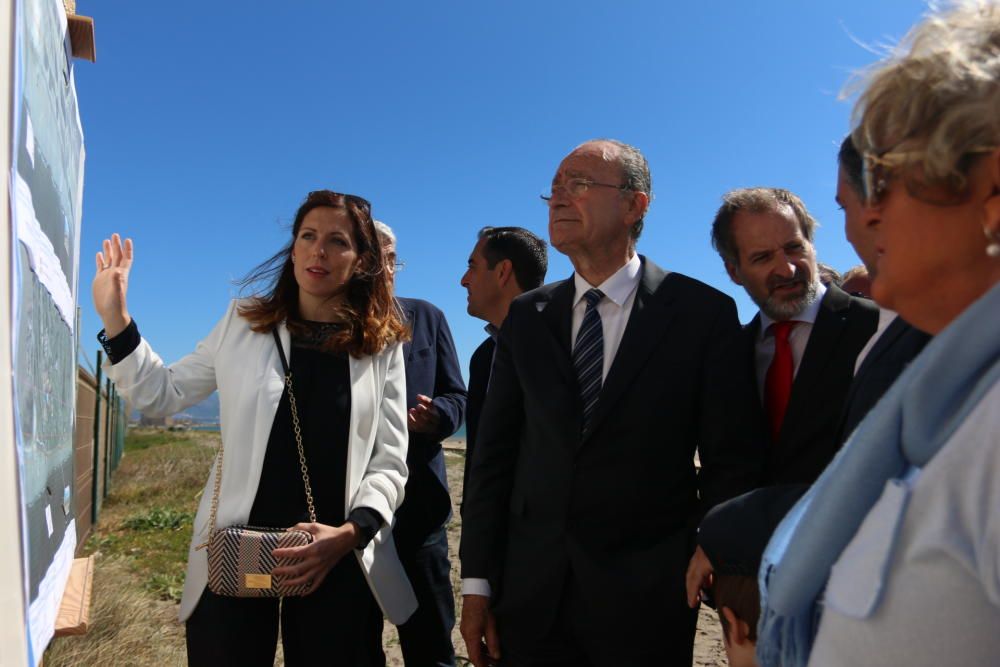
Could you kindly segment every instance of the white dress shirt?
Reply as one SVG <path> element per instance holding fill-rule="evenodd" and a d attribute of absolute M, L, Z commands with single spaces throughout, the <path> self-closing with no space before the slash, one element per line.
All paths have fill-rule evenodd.
<path fill-rule="evenodd" d="M 606 380 L 608 373 L 618 349 L 633 306 L 641 272 L 641 261 L 638 254 L 633 254 L 629 261 L 597 287 L 605 296 L 596 307 L 601 317 L 604 349 L 602 381 Z M 574 345 L 581 326 L 587 305 L 584 294 L 594 287 L 576 272 L 574 276 L 575 294 L 573 304 L 571 330 L 571 339 Z M 487 579 L 467 578 L 462 581 L 462 595 L 479 595 L 490 597 L 491 590 Z"/>
<path fill-rule="evenodd" d="M 896 319 L 897 315 L 895 311 L 880 307 L 879 318 L 877 329 L 858 354 L 854 371 L 855 374 L 876 343 L 881 337 L 889 325 Z"/>
<path fill-rule="evenodd" d="M 632 258 L 622 267 L 597 287 L 605 296 L 596 307 L 601 318 L 604 347 L 602 381 L 606 380 L 607 376 L 620 344 L 633 305 L 641 271 L 641 260 L 637 254 L 633 254 Z M 575 293 L 572 314 L 571 339 L 575 349 L 575 342 L 582 324 L 587 305 L 584 294 L 594 287 L 576 272 L 574 276 Z"/>
<path fill-rule="evenodd" d="M 793 379 L 797 373 L 816 319 L 818 315 L 821 303 L 826 291 L 825 285 L 819 283 L 815 300 L 802 312 L 791 320 L 799 323 L 790 332 L 789 339 L 793 360 Z M 774 356 L 774 338 L 771 326 L 775 321 L 761 311 L 760 316 L 760 327 L 755 346 L 755 367 L 759 396 L 763 402 L 766 375 Z"/>

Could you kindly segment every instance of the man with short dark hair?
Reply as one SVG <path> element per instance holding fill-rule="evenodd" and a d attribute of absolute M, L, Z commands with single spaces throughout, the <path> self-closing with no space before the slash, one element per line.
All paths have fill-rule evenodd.
<path fill-rule="evenodd" d="M 855 376 L 847 395 L 846 406 L 838 431 L 838 439 L 845 441 L 857 425 L 888 389 L 910 361 L 919 354 L 930 339 L 929 335 L 914 328 L 888 309 L 880 308 L 878 329 L 858 355 Z M 849 135 L 842 142 L 838 157 L 838 182 L 836 200 L 844 211 L 846 236 L 866 268 L 869 280 L 874 281 L 878 274 L 878 255 L 875 238 L 875 229 L 879 223 L 879 211 L 864 204 L 862 177 L 862 160 Z"/>
<path fill-rule="evenodd" d="M 525 292 L 542 286 L 547 269 L 547 254 L 545 242 L 530 231 L 519 227 L 485 227 L 478 233 L 478 240 L 468 260 L 468 267 L 460 283 L 468 290 L 468 314 L 486 321 L 488 337 L 474 352 L 470 361 L 469 389 L 466 416 L 466 455 L 463 485 L 465 490 L 478 431 L 479 419 L 491 374 L 497 335 L 514 298 Z"/>
<path fill-rule="evenodd" d="M 446 524 L 452 511 L 441 442 L 462 426 L 467 397 L 453 340 L 444 314 L 431 303 L 418 299 L 396 297 L 397 302 L 412 333 L 412 338 L 404 344 L 407 395 L 409 444 L 407 454 L 408 475 L 404 500 L 396 514 L 393 535 L 400 558 L 418 600 L 418 608 L 406 623 L 397 627 L 405 665 L 412 667 L 450 667 L 456 663 L 451 634 L 455 622 L 454 599 L 451 583 Z M 377 220 L 375 224 L 382 245 L 386 271 L 394 278 L 397 263 L 395 236 L 390 227 Z"/>
<path fill-rule="evenodd" d="M 474 665 L 485 667 L 491 659 L 506 665 L 690 665 L 697 614 L 685 602 L 684 571 L 693 547 L 693 529 L 705 508 L 753 487 L 759 479 L 761 446 L 752 409 L 754 399 L 749 364 L 739 347 L 740 328 L 733 299 L 702 283 L 663 269 L 636 252 L 636 244 L 652 193 L 647 162 L 635 146 L 599 139 L 579 146 L 560 163 L 547 196 L 550 244 L 573 262 L 574 276 L 516 297 L 502 326 L 465 498 L 462 553 L 464 603 L 461 630 Z M 694 470 L 695 450 L 700 455 L 701 471 Z"/>
<path fill-rule="evenodd" d="M 777 188 L 747 188 L 727 193 L 712 225 L 712 239 L 731 279 L 744 289 L 761 310 L 746 328 L 748 355 L 753 359 L 760 399 L 771 438 L 765 473 L 766 483 L 812 483 L 839 450 L 838 426 L 859 353 L 876 329 L 879 311 L 872 302 L 849 295 L 833 284 L 825 285 L 819 280 L 813 234 L 816 223 L 801 200 L 788 190 Z"/>

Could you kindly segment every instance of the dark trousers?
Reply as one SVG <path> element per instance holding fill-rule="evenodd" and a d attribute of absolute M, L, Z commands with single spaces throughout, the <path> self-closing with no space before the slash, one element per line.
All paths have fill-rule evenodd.
<path fill-rule="evenodd" d="M 398 627 L 402 652 L 407 667 L 454 667 L 455 655 L 451 635 L 455 622 L 454 600 L 450 576 L 450 564 L 448 556 L 448 541 L 446 527 L 442 527 L 431 534 L 419 549 L 400 551 L 400 558 L 417 598 L 418 608 L 406 622 Z"/>
<path fill-rule="evenodd" d="M 698 612 L 689 609 L 681 610 L 668 627 L 664 627 L 662 636 L 650 636 L 637 633 L 631 636 L 613 636 L 592 621 L 577 584 L 570 575 L 564 586 L 555 623 L 542 639 L 526 641 L 515 632 L 505 633 L 503 617 L 497 619 L 501 643 L 500 667 L 648 667 L 654 665 L 668 667 L 690 667 L 693 659 L 693 645 Z"/>
<path fill-rule="evenodd" d="M 385 667 L 381 636 L 381 613 L 354 554 L 347 554 L 329 573 L 320 588 L 308 596 L 281 598 L 238 598 L 219 596 L 206 589 L 193 613 L 186 623 L 188 663 L 190 667 L 273 667 L 280 620 L 281 636 L 285 662 L 288 667 L 306 666 Z"/>

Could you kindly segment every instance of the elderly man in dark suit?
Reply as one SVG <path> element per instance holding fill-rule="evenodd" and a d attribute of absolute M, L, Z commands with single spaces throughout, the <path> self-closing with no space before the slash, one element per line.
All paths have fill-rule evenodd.
<path fill-rule="evenodd" d="M 751 409 L 754 398 L 749 363 L 739 352 L 740 329 L 733 299 L 700 282 L 663 269 L 635 251 L 652 191 L 648 166 L 640 151 L 618 141 L 602 140 L 583 143 L 562 161 L 553 179 L 548 203 L 550 243 L 573 262 L 574 276 L 515 298 L 500 333 L 465 502 L 462 543 L 464 588 L 462 633 L 474 664 L 481 667 L 498 657 L 503 665 L 690 665 L 696 617 L 685 601 L 684 575 L 698 518 L 711 505 L 753 487 L 758 480 L 761 446 Z M 701 457 L 700 475 L 693 466 L 696 449 Z"/>
<path fill-rule="evenodd" d="M 412 339 L 404 345 L 407 393 L 409 444 L 407 458 L 409 472 L 403 503 L 397 512 L 393 533 L 400 558 L 417 595 L 418 609 L 398 630 L 405 664 L 415 667 L 454 666 L 455 658 L 451 635 L 455 620 L 446 527 L 452 509 L 441 442 L 460 427 L 464 417 L 467 397 L 453 340 L 443 313 L 427 301 L 397 297 L 397 301 L 412 332 Z M 382 222 L 376 221 L 388 272 L 394 276 L 396 265 L 396 241 L 392 230 Z"/>
<path fill-rule="evenodd" d="M 485 227 L 478 233 L 478 240 L 468 260 L 468 267 L 461 279 L 461 284 L 468 292 L 468 314 L 485 321 L 488 337 L 474 352 L 470 361 L 469 388 L 466 416 L 466 457 L 463 484 L 464 490 L 476 443 L 480 413 L 484 404 L 492 368 L 497 336 L 513 299 L 524 292 L 542 286 L 547 269 L 547 255 L 545 242 L 527 229 L 516 227 Z"/>
<path fill-rule="evenodd" d="M 769 484 L 812 483 L 839 450 L 838 426 L 859 353 L 876 330 L 879 314 L 877 306 L 869 300 L 851 296 L 832 284 L 824 285 L 819 281 L 813 234 L 816 223 L 799 197 L 781 188 L 749 188 L 727 192 L 712 225 L 712 240 L 731 279 L 743 287 L 761 310 L 746 328 L 745 353 L 754 363 L 760 400 L 770 436 L 765 479 Z"/>

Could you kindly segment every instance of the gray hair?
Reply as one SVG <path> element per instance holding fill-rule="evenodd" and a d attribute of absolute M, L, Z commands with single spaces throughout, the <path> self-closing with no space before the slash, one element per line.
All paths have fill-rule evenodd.
<path fill-rule="evenodd" d="M 950 9 L 931 13 L 908 33 L 890 54 L 848 88 L 864 87 L 853 112 L 858 125 L 851 136 L 859 151 L 877 153 L 894 148 L 904 142 L 913 142 L 909 149 L 922 148 L 922 181 L 929 185 L 945 186 L 955 194 L 962 194 L 967 186 L 966 174 L 971 164 L 969 157 L 982 149 L 1000 147 L 1000 4 L 981 0 L 958 2 Z"/>
<path fill-rule="evenodd" d="M 593 144 L 604 144 L 602 151 L 602 156 L 605 161 L 618 163 L 622 170 L 624 188 L 630 191 L 646 193 L 651 203 L 653 197 L 650 172 L 647 160 L 638 148 L 617 140 L 601 138 L 588 141 L 580 145 Z M 633 242 L 638 239 L 643 229 L 644 219 L 644 214 L 633 225 L 630 231 Z"/>
<path fill-rule="evenodd" d="M 844 283 L 850 280 L 858 278 L 862 278 L 866 279 L 870 278 L 869 272 L 863 263 L 852 267 L 846 271 L 844 273 L 842 277 Z"/>
<path fill-rule="evenodd" d="M 381 243 L 384 245 L 388 243 L 396 244 L 396 237 L 392 229 L 388 225 L 381 221 L 377 220 L 373 220 L 374 225 L 379 236 Z"/>
<path fill-rule="evenodd" d="M 724 261 L 739 267 L 739 252 L 732 233 L 732 223 L 737 213 L 743 211 L 750 213 L 776 212 L 785 206 L 791 210 L 798 222 L 803 237 L 811 243 L 818 223 L 808 211 L 803 202 L 798 196 L 786 189 L 765 187 L 757 187 L 733 190 L 723 195 L 722 204 L 718 210 L 712 225 L 712 245 Z"/>
<path fill-rule="evenodd" d="M 833 284 L 839 287 L 843 282 L 843 276 L 833 267 L 822 262 L 817 262 L 817 271 L 821 282 L 828 285 Z"/>

